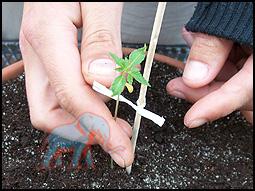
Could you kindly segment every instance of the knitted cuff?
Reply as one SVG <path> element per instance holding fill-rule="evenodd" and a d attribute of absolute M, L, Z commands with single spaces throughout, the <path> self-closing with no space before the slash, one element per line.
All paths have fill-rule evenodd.
<path fill-rule="evenodd" d="M 185 27 L 188 31 L 205 33 L 207 34 L 216 36 L 231 40 L 240 44 L 253 46 L 253 3 L 251 2 L 199 2 L 196 7 L 195 11 L 192 17 L 186 25 Z"/>

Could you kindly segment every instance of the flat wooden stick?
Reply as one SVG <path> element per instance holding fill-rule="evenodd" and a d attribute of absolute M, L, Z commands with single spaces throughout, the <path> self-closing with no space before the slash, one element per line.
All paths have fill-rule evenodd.
<path fill-rule="evenodd" d="M 158 5 L 151 36 L 148 52 L 144 70 L 143 76 L 145 80 L 149 81 L 150 74 L 152 66 L 153 59 L 154 57 L 157 44 L 160 31 L 162 23 L 166 5 L 166 2 L 159 2 Z M 135 153 L 135 149 L 141 120 L 141 115 L 136 112 L 135 120 L 133 129 L 132 134 L 132 140 L 131 138 L 133 153 Z M 140 90 L 140 92 L 139 97 L 137 101 L 137 105 L 143 108 L 145 107 L 146 103 L 146 98 L 147 86 L 142 84 Z M 127 171 L 129 175 L 131 172 L 132 165 L 128 166 L 130 167 L 126 167 L 126 171 Z"/>

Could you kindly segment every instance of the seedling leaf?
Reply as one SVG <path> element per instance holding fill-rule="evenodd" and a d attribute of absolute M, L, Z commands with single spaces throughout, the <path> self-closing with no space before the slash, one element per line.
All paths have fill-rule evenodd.
<path fill-rule="evenodd" d="M 119 95 L 121 94 L 124 89 L 126 82 L 126 80 L 124 76 L 122 75 L 121 75 L 117 77 L 113 82 L 110 88 L 112 90 L 113 94 L 112 96 Z"/>
<path fill-rule="evenodd" d="M 131 53 L 129 57 L 129 66 L 127 67 L 132 68 L 134 66 L 139 64 L 144 60 L 145 56 L 146 49 L 146 45 L 145 43 L 144 47 L 137 49 L 132 52 Z"/>
<path fill-rule="evenodd" d="M 132 72 L 130 73 L 135 72 L 140 72 L 140 70 L 138 68 L 134 67 L 132 68 L 131 69 L 129 73 Z"/>
<path fill-rule="evenodd" d="M 121 58 L 120 58 L 116 55 L 115 54 L 110 52 L 109 54 L 115 62 L 115 63 L 121 67 L 122 68 L 126 67 L 125 66 L 125 60 Z"/>
<path fill-rule="evenodd" d="M 123 68 L 119 67 L 120 68 L 115 68 L 115 70 L 119 72 L 123 72 L 125 70 Z"/>
<path fill-rule="evenodd" d="M 130 75 L 136 79 L 134 80 L 136 80 L 142 84 L 146 85 L 150 87 L 152 86 L 144 79 L 144 78 L 139 71 L 135 71 L 137 72 L 131 72 Z"/>
<path fill-rule="evenodd" d="M 138 81 L 140 83 L 145 85 L 150 86 L 150 85 L 143 77 L 139 70 L 139 69 L 135 66 L 139 64 L 144 60 L 146 51 L 146 44 L 144 44 L 144 47 L 138 49 L 133 51 L 129 56 L 130 57 L 125 57 L 124 59 L 120 58 L 116 55 L 115 54 L 110 52 L 109 54 L 119 67 L 115 68 L 116 71 L 121 72 L 120 76 L 117 77 L 112 84 L 110 89 L 112 90 L 113 94 L 112 96 L 119 95 L 121 94 L 125 87 L 125 85 L 130 93 L 134 92 L 133 91 L 133 87 L 132 84 L 134 79 Z"/>

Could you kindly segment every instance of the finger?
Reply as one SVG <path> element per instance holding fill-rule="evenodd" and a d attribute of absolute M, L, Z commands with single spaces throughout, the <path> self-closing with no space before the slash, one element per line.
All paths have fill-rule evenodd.
<path fill-rule="evenodd" d="M 20 41 L 20 46 L 24 65 L 25 71 L 26 87 L 26 91 L 29 108 L 30 117 L 32 125 L 36 128 L 45 132 L 50 133 L 57 127 L 62 125 L 71 123 L 75 121 L 75 118 L 70 114 L 64 110 L 58 105 L 58 101 L 52 88 L 47 77 L 47 74 L 44 67 L 39 58 L 35 53 L 33 49 L 30 45 L 26 40 L 22 31 L 21 30 L 19 39 Z"/>
<path fill-rule="evenodd" d="M 23 60 L 23 64 L 25 61 L 25 66 L 26 70 L 25 74 L 26 78 L 26 89 L 30 112 L 31 121 L 34 127 L 43 131 L 49 133 L 55 128 L 64 124 L 68 124 L 74 122 L 75 118 L 70 114 L 64 110 L 58 105 L 58 101 L 52 88 L 50 85 L 45 68 L 32 48 L 26 40 L 22 31 L 21 30 L 20 37 L 20 44 Z M 109 101 L 109 98 L 100 94 L 99 95 L 104 102 Z"/>
<path fill-rule="evenodd" d="M 82 66 L 83 75 L 87 83 L 91 85 L 93 82 L 95 80 L 103 84 L 109 88 L 112 82 L 119 73 L 114 70 L 116 65 L 109 55 L 109 52 L 115 53 L 120 57 L 122 57 L 121 40 L 120 36 L 121 36 L 120 30 L 121 24 L 122 4 L 124 4 L 120 2 L 102 3 L 101 4 L 92 2 L 86 3 L 81 3 L 81 7 L 83 22 L 83 30 L 81 50 Z"/>
<path fill-rule="evenodd" d="M 183 27 L 181 33 L 183 38 L 186 42 L 189 47 L 191 47 L 194 41 L 194 33 L 187 31 L 185 27 Z"/>
<path fill-rule="evenodd" d="M 223 82 L 214 82 L 209 85 L 204 86 L 200 88 L 191 88 L 184 83 L 182 78 L 180 77 L 172 80 L 168 83 L 166 88 L 168 93 L 171 95 L 184 99 L 192 103 L 196 102 L 197 101 L 203 97 L 218 89 L 222 86 Z"/>
<path fill-rule="evenodd" d="M 253 98 L 253 59 L 252 54 L 247 61 L 242 69 L 234 76 L 217 90 L 206 96 L 201 99 L 195 103 L 187 113 L 184 120 L 185 125 L 189 127 L 196 127 L 201 125 L 209 121 L 212 121 L 225 116 L 238 109 L 253 110 L 253 106 L 249 104 Z M 245 104 L 246 106 L 251 108 L 244 108 Z"/>
<path fill-rule="evenodd" d="M 54 129 L 58 128 L 61 129 L 66 125 L 71 124 L 71 132 L 72 136 L 66 135 L 64 135 L 65 138 L 77 141 L 81 136 L 75 137 L 74 131 L 76 121 L 74 117 L 60 107 L 57 103 L 57 99 L 55 96 L 54 92 L 49 83 L 45 69 L 43 65 L 40 61 L 37 55 L 36 55 L 31 47 L 26 41 L 22 33 L 20 36 L 20 43 L 22 46 L 23 61 L 25 62 L 26 72 L 26 87 L 28 100 L 30 108 L 30 114 L 32 123 L 34 127 L 48 133 L 55 133 Z M 127 122 L 121 119 L 117 118 L 117 122 L 123 132 L 125 132 L 131 138 L 131 128 Z M 91 142 L 88 144 L 96 144 L 96 142 Z M 87 135 L 83 139 L 87 139 Z M 56 135 L 61 135 L 60 133 Z"/>
<path fill-rule="evenodd" d="M 221 69 L 228 57 L 230 51 L 233 44 L 231 41 L 219 38 L 214 36 L 211 36 L 204 34 L 199 33 L 195 35 L 195 39 L 192 45 L 183 74 L 183 79 L 185 84 L 191 87 L 196 88 L 206 85 L 212 81 L 217 75 Z"/>
<path fill-rule="evenodd" d="M 41 26 L 40 31 L 35 33 L 33 38 L 28 40 L 33 47 L 45 67 L 51 85 L 54 90 L 59 103 L 65 110 L 73 115 L 79 122 L 84 130 L 104 134 L 106 135 L 106 141 L 99 143 L 104 150 L 109 152 L 114 161 L 119 165 L 123 167 L 132 164 L 133 158 L 133 154 L 131 151 L 131 143 L 129 137 L 125 134 L 114 120 L 108 108 L 104 103 L 84 80 L 81 71 L 80 57 L 77 45 L 77 29 L 72 23 L 63 21 L 61 18 L 57 23 L 57 26 L 53 25 L 56 23 L 51 23 L 50 28 L 46 26 Z M 112 152 L 112 150 L 119 147 L 124 148 L 119 152 Z M 40 40 L 44 38 L 44 42 Z"/>
<path fill-rule="evenodd" d="M 107 103 L 107 102 L 111 100 L 112 99 L 108 97 L 101 94 L 97 92 L 96 91 L 97 95 L 98 96 L 99 96 L 103 102 Z"/>
<path fill-rule="evenodd" d="M 117 121 L 117 123 L 121 128 L 124 133 L 126 133 L 126 134 L 130 139 L 132 135 L 132 133 L 131 126 L 124 120 L 120 118 L 117 118 L 116 123 Z"/>

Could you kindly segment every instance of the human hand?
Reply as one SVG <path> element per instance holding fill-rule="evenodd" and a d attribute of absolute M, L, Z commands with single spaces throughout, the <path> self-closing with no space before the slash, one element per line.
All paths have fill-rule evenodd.
<path fill-rule="evenodd" d="M 23 17 L 20 34 L 20 47 L 25 68 L 26 88 L 31 120 L 34 127 L 41 130 L 49 133 L 56 132 L 64 132 L 61 128 L 65 125 L 74 123 L 80 120 L 89 114 L 93 119 L 89 121 L 79 121 L 83 128 L 87 131 L 95 126 L 99 127 L 108 127 L 109 133 L 107 144 L 99 140 L 100 135 L 95 135 L 95 143 L 100 144 L 105 151 L 109 152 L 114 161 L 122 167 L 132 165 L 133 157 L 130 138 L 131 134 L 131 127 L 126 121 L 119 119 L 115 122 L 102 97 L 95 93 L 90 86 L 94 79 L 109 87 L 117 74 L 114 71 L 115 65 L 113 61 L 109 59 L 108 53 L 113 52 L 121 57 L 120 24 L 122 7 L 122 3 L 69 3 L 24 3 L 24 8 Z M 84 29 L 82 37 L 81 51 L 78 50 L 77 29 L 81 27 L 82 25 Z M 74 139 L 76 135 L 71 131 L 63 136 Z M 121 153 L 111 152 L 118 147 L 124 148 Z M 88 123 L 93 127 L 86 127 Z"/>
<path fill-rule="evenodd" d="M 172 80 L 168 83 L 167 88 L 168 93 L 174 96 L 188 100 L 194 104 L 185 115 L 184 122 L 185 125 L 191 128 L 200 126 L 207 122 L 212 121 L 225 116 L 238 109 L 249 115 L 253 109 L 253 51 L 246 47 L 235 44 L 232 41 L 200 33 L 191 33 L 183 29 L 183 36 L 187 43 L 191 48 L 183 74 L 183 76 Z"/>

